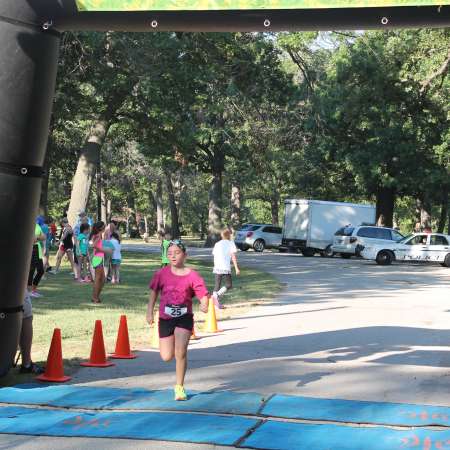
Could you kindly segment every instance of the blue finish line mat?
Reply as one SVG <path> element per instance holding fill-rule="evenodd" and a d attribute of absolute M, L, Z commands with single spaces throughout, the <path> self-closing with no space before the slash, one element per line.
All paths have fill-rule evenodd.
<path fill-rule="evenodd" d="M 301 449 L 328 450 L 332 449 L 349 450 L 399 450 L 413 447 L 426 450 L 450 448 L 450 431 L 437 431 L 428 429 L 408 430 L 396 430 L 380 427 L 365 428 L 335 425 L 288 423 L 269 420 L 253 430 L 261 421 L 240 417 L 188 413 L 142 412 L 105 412 L 87 413 L 19 407 L 0 407 L 0 433 L 28 435 L 75 437 L 146 439 L 248 447 L 258 449 L 290 450 Z"/>
<path fill-rule="evenodd" d="M 266 402 L 262 395 L 251 393 L 236 393 L 227 391 L 207 392 L 188 391 L 189 400 L 185 402 L 174 402 L 172 390 L 154 390 L 75 386 L 69 385 L 46 386 L 31 384 L 0 389 L 0 403 L 49 406 L 70 408 L 105 409 L 167 410 L 265 416 L 316 421 L 347 422 L 367 424 L 410 426 L 420 426 L 433 425 L 450 426 L 450 408 L 446 407 L 408 404 L 330 399 L 277 395 L 273 396 Z"/>
<path fill-rule="evenodd" d="M 172 390 L 155 391 L 143 389 L 129 389 L 77 386 L 45 386 L 32 384 L 0 389 L 0 403 L 10 403 L 29 406 L 0 406 L 0 433 L 49 436 L 145 439 L 235 446 L 258 449 L 371 450 L 388 450 L 414 448 L 427 450 L 438 449 L 450 449 L 450 408 L 408 404 L 328 399 L 275 395 L 267 399 L 258 394 L 226 392 L 188 392 L 188 402 L 174 402 Z M 405 427 L 393 430 L 392 426 Z M 303 424 L 297 420 L 311 421 Z M 76 411 L 77 408 L 89 411 Z"/>
<path fill-rule="evenodd" d="M 331 399 L 326 399 L 280 395 L 275 395 L 267 402 L 262 410 L 261 415 L 293 419 L 303 419 L 315 421 L 348 422 L 366 424 L 409 426 L 428 426 L 433 425 L 450 426 L 450 408 L 438 406 L 426 406 L 410 404 L 378 402 Z"/>
<path fill-rule="evenodd" d="M 258 421 L 240 417 L 197 414 L 192 413 L 112 412 L 82 413 L 57 410 L 34 409 L 22 407 L 2 407 L 0 411 L 0 433 L 49 436 L 117 438 L 145 439 L 202 443 L 209 443 L 221 445 L 233 445 L 252 428 Z"/>
<path fill-rule="evenodd" d="M 176 402 L 173 398 L 173 390 L 162 390 L 130 389 L 75 386 L 70 385 L 60 386 L 46 386 L 32 384 L 0 389 L 0 403 L 11 403 L 18 404 L 90 409 L 127 409 L 150 410 L 172 410 L 250 415 L 256 415 L 262 407 L 265 398 L 259 394 L 247 393 L 236 393 L 223 391 L 211 392 L 203 392 L 187 391 L 189 401 L 183 402 Z"/>
<path fill-rule="evenodd" d="M 293 423 L 277 422 L 269 420 L 259 427 L 245 440 L 241 443 L 242 447 L 271 450 L 295 450 L 299 449 L 318 450 L 397 450 L 414 449 L 421 450 L 450 449 L 450 431 L 439 431 L 422 429 L 416 430 L 396 430 L 380 427 L 360 428 L 338 425 L 314 425 L 299 423 Z"/>

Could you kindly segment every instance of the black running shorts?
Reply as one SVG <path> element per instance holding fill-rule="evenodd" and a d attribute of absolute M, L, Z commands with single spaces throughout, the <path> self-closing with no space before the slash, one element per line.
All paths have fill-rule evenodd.
<path fill-rule="evenodd" d="M 168 337 L 174 334 L 175 328 L 182 328 L 191 331 L 193 330 L 194 322 L 192 313 L 188 313 L 180 317 L 169 319 L 165 319 L 159 318 L 159 337 L 162 338 Z"/>

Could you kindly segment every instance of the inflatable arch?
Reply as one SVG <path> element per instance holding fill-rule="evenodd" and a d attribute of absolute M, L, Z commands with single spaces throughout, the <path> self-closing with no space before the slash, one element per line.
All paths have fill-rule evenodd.
<path fill-rule="evenodd" d="M 31 254 L 34 221 L 40 194 L 42 170 L 45 153 L 55 81 L 60 36 L 65 30 L 180 31 L 268 31 L 295 30 L 368 29 L 392 27 L 445 27 L 450 25 L 450 0 L 180 0 L 0 0 L 0 209 L 1 213 L 0 236 L 0 377 L 11 367 L 17 347 L 21 325 L 23 296 Z"/>

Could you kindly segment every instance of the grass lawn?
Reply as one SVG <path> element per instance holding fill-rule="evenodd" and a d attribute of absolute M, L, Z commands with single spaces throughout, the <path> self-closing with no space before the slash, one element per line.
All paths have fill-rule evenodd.
<path fill-rule="evenodd" d="M 152 332 L 145 319 L 146 308 L 148 299 L 148 284 L 153 272 L 159 268 L 160 258 L 156 255 L 139 253 L 123 252 L 123 260 L 121 270 L 122 283 L 118 285 L 106 284 L 101 295 L 103 304 L 95 305 L 91 303 L 92 284 L 82 284 L 74 282 L 67 261 L 62 266 L 62 271 L 56 275 L 47 274 L 46 279 L 41 282 L 40 290 L 44 297 L 33 299 L 34 321 L 34 336 L 32 353 L 33 361 L 45 364 L 54 328 L 61 328 L 63 354 L 67 372 L 78 366 L 78 362 L 89 357 L 93 331 L 95 320 L 102 320 L 106 351 L 113 352 L 119 323 L 120 315 L 126 313 L 132 349 L 149 348 Z M 252 306 L 271 299 L 280 291 L 280 284 L 269 274 L 244 267 L 241 271 L 241 277 L 233 277 L 234 289 L 225 296 L 224 303 L 227 308 L 216 313 L 219 321 L 241 314 Z M 212 265 L 195 260 L 188 261 L 187 265 L 200 272 L 204 278 L 211 291 L 215 280 L 212 273 Z M 0 385 L 24 382 L 31 378 L 25 375 L 17 376 L 17 370 L 12 369 L 9 375 L 0 380 Z M 194 310 L 196 322 L 196 330 L 201 332 L 205 315 L 199 312 L 198 302 L 194 300 Z"/>

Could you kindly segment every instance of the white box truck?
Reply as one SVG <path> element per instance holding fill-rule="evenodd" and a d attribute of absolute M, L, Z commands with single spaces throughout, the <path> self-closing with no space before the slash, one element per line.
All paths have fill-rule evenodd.
<path fill-rule="evenodd" d="M 288 199 L 284 201 L 285 209 L 281 251 L 301 252 L 305 256 L 312 256 L 317 252 L 327 255 L 332 254 L 331 246 L 335 232 L 340 228 L 346 225 L 374 224 L 376 219 L 376 210 L 374 205 L 301 199 Z"/>

